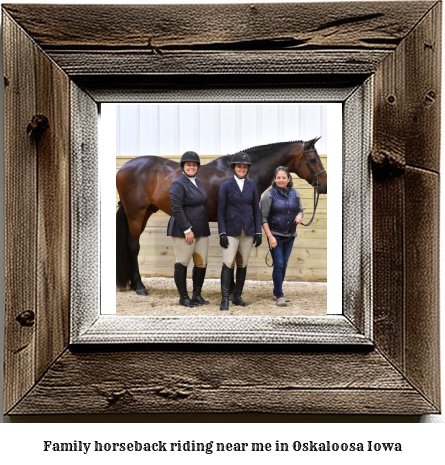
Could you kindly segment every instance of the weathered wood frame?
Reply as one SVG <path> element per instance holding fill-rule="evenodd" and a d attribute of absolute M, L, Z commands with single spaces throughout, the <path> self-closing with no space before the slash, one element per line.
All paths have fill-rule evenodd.
<path fill-rule="evenodd" d="M 4 412 L 11 415 L 63 413 L 330 413 L 414 414 L 435 413 L 440 411 L 438 270 L 439 258 L 439 171 L 441 2 L 415 2 L 235 5 L 3 5 L 5 122 L 5 367 Z M 236 101 L 242 101 L 249 89 L 259 87 L 276 95 L 294 88 L 354 90 L 354 115 L 366 114 L 366 94 L 371 102 L 370 118 L 347 123 L 357 134 L 354 147 L 373 164 L 372 256 L 362 256 L 357 259 L 372 265 L 372 308 L 365 312 L 368 291 L 350 295 L 343 318 L 301 322 L 294 344 L 283 345 L 283 329 L 273 345 L 261 345 L 261 331 L 235 345 L 219 338 L 196 340 L 202 344 L 158 344 L 128 345 L 146 341 L 131 336 L 126 329 L 112 336 L 106 327 L 89 338 L 97 317 L 97 310 L 87 311 L 77 324 L 70 313 L 73 301 L 82 308 L 96 307 L 98 279 L 81 279 L 72 271 L 80 268 L 94 271 L 97 251 L 82 247 L 97 228 L 96 193 L 91 173 L 95 170 L 97 104 L 104 101 L 142 101 L 154 93 L 177 102 L 199 89 L 216 93 L 230 89 Z M 359 189 L 370 189 L 362 178 Z M 359 285 L 360 275 L 351 276 Z"/>

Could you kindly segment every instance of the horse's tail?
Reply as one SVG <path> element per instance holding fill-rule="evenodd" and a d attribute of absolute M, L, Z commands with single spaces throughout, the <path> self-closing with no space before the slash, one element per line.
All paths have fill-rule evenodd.
<path fill-rule="evenodd" d="M 129 237 L 129 230 L 127 217 L 123 205 L 119 201 L 119 207 L 116 214 L 116 287 L 121 290 L 128 288 L 130 280 L 130 270 Z"/>

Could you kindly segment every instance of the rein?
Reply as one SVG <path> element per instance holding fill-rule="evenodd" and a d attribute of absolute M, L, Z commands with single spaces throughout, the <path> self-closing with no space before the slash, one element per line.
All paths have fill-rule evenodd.
<path fill-rule="evenodd" d="M 272 264 L 269 264 L 268 261 L 268 257 L 270 253 L 271 255 L 271 250 L 272 250 L 270 246 L 269 239 L 266 235 L 267 243 L 268 241 L 268 246 L 269 250 L 268 251 L 265 258 L 265 262 L 268 267 L 273 267 L 274 263 L 272 260 Z M 282 243 L 290 241 L 294 236 L 291 236 L 285 239 L 286 240 L 281 241 Z"/>
<path fill-rule="evenodd" d="M 314 186 L 314 203 L 313 214 L 311 219 L 308 223 L 304 224 L 305 223 L 300 223 L 301 225 L 306 227 L 310 226 L 314 219 L 316 211 L 318 205 L 319 195 L 320 195 L 317 190 L 317 186 Z"/>
<path fill-rule="evenodd" d="M 304 150 L 304 141 L 303 143 L 303 152 L 298 166 L 300 165 L 301 161 L 304 157 L 307 166 L 312 175 L 312 183 L 310 183 L 314 188 L 314 201 L 313 214 L 311 220 L 307 223 L 301 223 L 301 225 L 307 227 L 311 225 L 315 217 L 316 211 L 318 205 L 319 195 L 318 188 L 319 184 L 318 177 L 327 171 L 324 169 L 316 173 L 314 173 L 312 169 L 306 154 L 313 150 Z"/>

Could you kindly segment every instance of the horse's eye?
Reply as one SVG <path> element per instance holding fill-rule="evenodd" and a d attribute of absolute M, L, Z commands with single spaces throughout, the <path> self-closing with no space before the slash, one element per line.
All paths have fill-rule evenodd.
<path fill-rule="evenodd" d="M 315 164 L 316 162 L 317 164 L 317 159 L 313 158 L 315 159 L 310 159 L 310 162 Z"/>

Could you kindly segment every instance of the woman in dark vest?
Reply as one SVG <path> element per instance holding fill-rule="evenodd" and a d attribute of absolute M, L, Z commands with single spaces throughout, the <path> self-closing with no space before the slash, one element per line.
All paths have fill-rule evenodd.
<path fill-rule="evenodd" d="M 167 235 L 173 237 L 173 244 L 176 261 L 174 268 L 174 280 L 179 293 L 179 304 L 188 307 L 194 307 L 210 303 L 202 298 L 201 292 L 205 277 L 206 271 L 208 251 L 208 239 L 210 235 L 209 222 L 205 206 L 207 201 L 207 194 L 201 180 L 196 177 L 200 164 L 200 159 L 196 152 L 189 151 L 184 153 L 180 161 L 180 165 L 183 171 L 180 177 L 171 184 L 170 191 L 172 213 L 167 230 Z M 193 280 L 193 292 L 191 299 L 188 294 L 186 283 L 187 267 L 192 257 L 194 265 L 192 276 Z"/>
<path fill-rule="evenodd" d="M 290 172 L 287 167 L 279 166 L 275 171 L 271 189 L 264 193 L 260 203 L 262 218 L 263 228 L 267 236 L 273 260 L 273 271 L 272 276 L 274 285 L 273 292 L 273 299 L 276 300 L 278 306 L 286 306 L 289 300 L 285 298 L 282 287 L 286 272 L 288 261 L 291 254 L 296 235 L 296 226 L 302 222 L 303 216 L 303 210 L 300 195 L 296 190 L 292 188 L 293 184 Z"/>
<path fill-rule="evenodd" d="M 220 310 L 229 310 L 229 303 L 230 283 L 232 282 L 236 262 L 236 281 L 232 304 L 239 306 L 246 306 L 247 304 L 241 297 L 246 277 L 248 260 L 253 246 L 257 247 L 262 243 L 261 224 L 261 213 L 259 207 L 259 194 L 256 186 L 247 176 L 251 163 L 250 157 L 243 151 L 232 155 L 231 164 L 235 176 L 222 183 L 218 197 L 218 210 L 217 215 L 220 238 L 220 244 L 222 248 L 223 262 L 221 276 L 221 291 L 222 297 Z"/>

